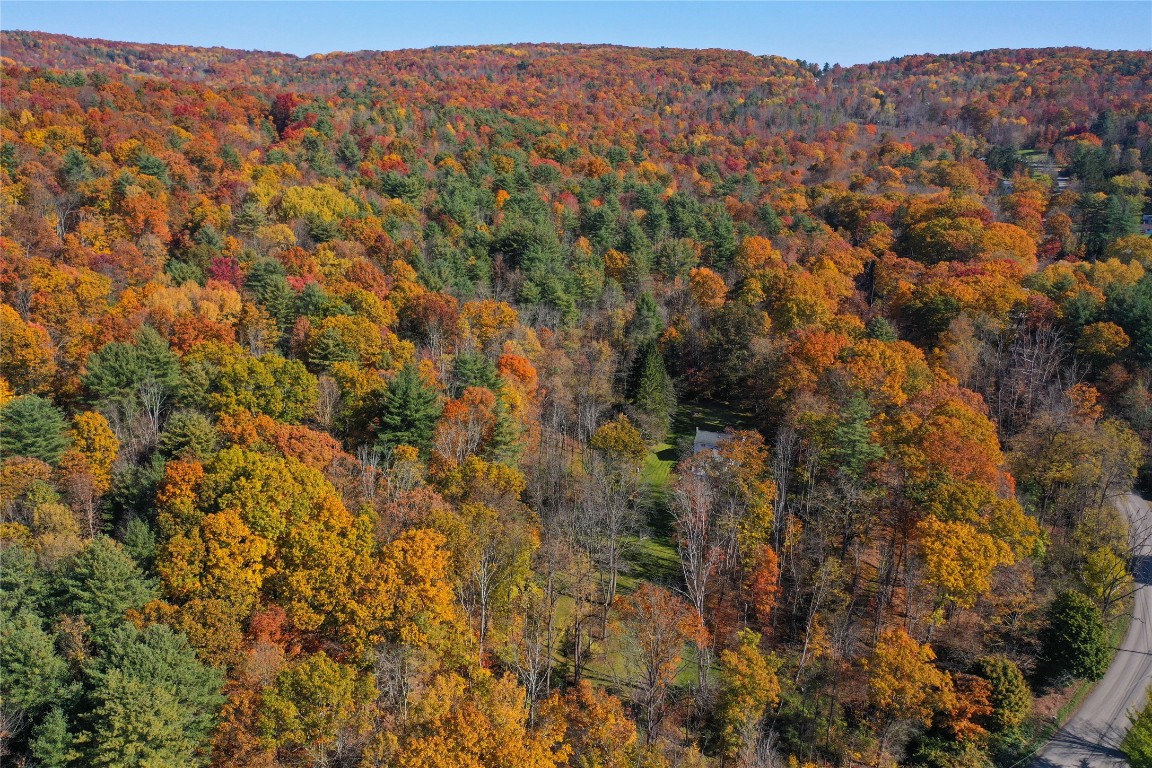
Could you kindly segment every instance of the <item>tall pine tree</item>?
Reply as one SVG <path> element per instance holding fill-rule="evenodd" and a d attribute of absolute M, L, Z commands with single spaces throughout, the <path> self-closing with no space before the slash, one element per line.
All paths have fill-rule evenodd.
<path fill-rule="evenodd" d="M 884 452 L 882 448 L 871 441 L 871 431 L 867 423 L 873 414 L 866 398 L 861 393 L 854 393 L 841 412 L 833 437 L 832 453 L 838 467 L 847 474 L 856 479 L 860 478 L 869 463 L 883 458 Z"/>
<path fill-rule="evenodd" d="M 523 450 L 522 436 L 524 431 L 522 426 L 513 415 L 502 397 L 498 396 L 493 411 L 494 421 L 491 435 L 487 443 L 486 458 L 492 461 L 513 466 L 517 463 Z"/>
<path fill-rule="evenodd" d="M 378 419 L 377 440 L 383 446 L 410 445 L 426 453 L 430 447 L 436 424 L 442 409 L 437 393 L 422 382 L 418 369 L 413 363 L 406 364 L 388 386 L 384 394 Z"/>
<path fill-rule="evenodd" d="M 200 663 L 185 637 L 162 625 L 150 625 L 141 631 L 131 624 L 121 624 L 104 655 L 91 661 L 86 670 L 92 686 L 88 693 L 89 705 L 85 719 L 90 728 L 79 740 L 85 748 L 86 764 L 111 768 L 133 765 L 178 766 L 197 766 L 207 763 L 208 740 L 223 701 L 221 673 Z"/>
<path fill-rule="evenodd" d="M 63 415 L 50 401 L 35 395 L 28 395 L 11 400 L 0 411 L 0 457 L 24 456 L 41 460 L 54 465 L 60 458 L 68 443 L 65 432 L 67 425 Z"/>
<path fill-rule="evenodd" d="M 671 415 L 677 404 L 672 380 L 667 371 L 662 354 L 656 343 L 650 341 L 643 346 L 638 355 L 633 377 L 631 397 L 632 402 L 641 416 L 641 425 L 651 441 L 658 442 L 663 440 L 671 425 Z"/>

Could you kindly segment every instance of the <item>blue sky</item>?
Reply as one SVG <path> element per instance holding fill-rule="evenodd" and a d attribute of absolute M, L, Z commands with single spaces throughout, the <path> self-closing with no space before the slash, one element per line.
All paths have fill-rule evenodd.
<path fill-rule="evenodd" d="M 302 55 L 319 52 L 409 48 L 443 45 L 525 42 L 575 42 L 699 48 L 717 47 L 849 65 L 914 53 L 942 53 L 988 49 L 1074 45 L 1112 49 L 1152 49 L 1152 0 L 1133 2 L 997 2 L 973 0 L 956 2 L 270 2 L 25 2 L 5 0 L 0 8 L 0 28 L 30 29 L 132 42 L 154 42 L 281 51 Z"/>

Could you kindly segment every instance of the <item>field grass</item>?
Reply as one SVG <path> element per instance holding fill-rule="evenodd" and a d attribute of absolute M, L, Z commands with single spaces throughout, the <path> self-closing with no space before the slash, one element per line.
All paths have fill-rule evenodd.
<path fill-rule="evenodd" d="M 723 431 L 726 427 L 745 428 L 752 426 L 753 418 L 751 413 L 737 409 L 734 405 L 721 401 L 710 401 L 704 402 L 686 401 L 679 404 L 672 421 L 673 444 L 680 438 L 692 438 L 697 427 L 715 431 Z"/>
<path fill-rule="evenodd" d="M 641 470 L 641 481 L 645 495 L 643 502 L 649 506 L 657 506 L 666 504 L 667 496 L 672 478 L 672 471 L 680 453 L 671 443 L 662 443 L 654 446 L 646 458 Z"/>
<path fill-rule="evenodd" d="M 621 582 L 622 591 L 629 592 L 645 580 L 664 585 L 674 584 L 679 578 L 679 564 L 672 536 L 672 522 L 669 507 L 669 498 L 676 463 L 691 451 L 691 445 L 697 427 L 719 432 L 728 427 L 741 428 L 751 425 L 751 415 L 736 409 L 727 403 L 686 401 L 679 404 L 673 417 L 671 430 L 666 442 L 653 446 L 641 469 L 641 507 L 644 511 L 647 535 L 633 541 L 632 557 L 634 568 Z"/>
<path fill-rule="evenodd" d="M 629 553 L 633 568 L 619 580 L 621 590 L 626 593 L 632 591 L 645 581 L 666 585 L 673 584 L 679 579 L 679 562 L 672 536 L 671 523 L 668 507 L 671 484 L 674 479 L 673 472 L 679 453 L 669 442 L 655 445 L 647 457 L 641 471 L 641 496 L 640 505 L 645 518 L 646 534 L 629 541 Z"/>
<path fill-rule="evenodd" d="M 678 584 L 681 575 L 679 558 L 675 546 L 670 537 L 637 537 L 628 541 L 628 553 L 632 568 L 628 572 L 620 575 L 618 579 L 619 592 L 626 594 L 633 591 L 646 581 L 664 586 L 674 586 Z"/>

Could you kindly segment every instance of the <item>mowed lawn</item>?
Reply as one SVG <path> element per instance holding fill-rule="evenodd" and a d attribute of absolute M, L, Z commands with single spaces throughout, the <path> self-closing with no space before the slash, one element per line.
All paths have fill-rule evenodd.
<path fill-rule="evenodd" d="M 672 534 L 672 518 L 669 508 L 671 488 L 675 478 L 674 469 L 679 460 L 690 453 L 696 428 L 722 432 L 726 427 L 743 428 L 751 424 L 751 415 L 740 411 L 726 403 L 687 401 L 679 404 L 672 420 L 672 427 L 666 442 L 652 446 L 641 470 L 641 504 L 646 520 L 646 534 L 632 541 L 631 560 L 634 568 L 620 580 L 621 591 L 628 593 L 645 581 L 673 587 L 678 586 L 680 578 L 679 562 Z"/>

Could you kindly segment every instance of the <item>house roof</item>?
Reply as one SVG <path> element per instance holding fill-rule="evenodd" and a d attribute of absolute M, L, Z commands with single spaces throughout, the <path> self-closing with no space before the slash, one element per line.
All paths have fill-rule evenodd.
<path fill-rule="evenodd" d="M 715 449 L 722 442 L 732 437 L 729 433 L 704 430 L 697 428 L 695 434 L 693 449 L 694 453 L 704 449 Z"/>

